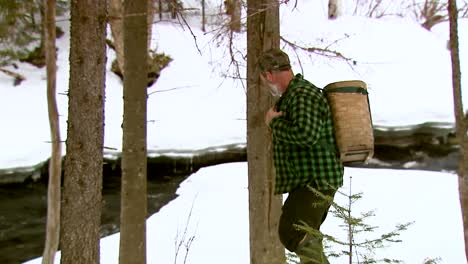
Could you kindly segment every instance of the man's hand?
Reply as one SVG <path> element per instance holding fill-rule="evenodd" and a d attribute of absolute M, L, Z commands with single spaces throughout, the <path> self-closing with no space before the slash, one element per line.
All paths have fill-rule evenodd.
<path fill-rule="evenodd" d="M 265 118 L 265 122 L 268 127 L 272 119 L 276 118 L 277 117 L 282 115 L 283 113 L 284 112 L 279 112 L 275 111 L 273 107 L 269 109 L 266 114 Z"/>

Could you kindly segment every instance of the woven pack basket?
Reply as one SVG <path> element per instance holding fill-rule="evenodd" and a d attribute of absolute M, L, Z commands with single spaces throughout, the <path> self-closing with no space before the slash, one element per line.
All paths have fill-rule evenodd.
<path fill-rule="evenodd" d="M 365 82 L 358 80 L 352 80 L 350 81 L 343 81 L 331 83 L 324 87 L 323 90 L 328 100 L 332 112 L 335 132 L 335 136 L 340 154 L 341 161 L 344 163 L 355 162 L 366 162 L 374 155 L 374 141 L 372 121 L 367 92 L 367 86 Z"/>

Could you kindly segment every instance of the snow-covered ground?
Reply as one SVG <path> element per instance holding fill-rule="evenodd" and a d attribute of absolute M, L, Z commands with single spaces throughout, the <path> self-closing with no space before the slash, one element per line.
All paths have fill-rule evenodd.
<path fill-rule="evenodd" d="M 249 246 L 247 164 L 243 162 L 219 165 L 202 169 L 183 182 L 177 192 L 179 196 L 147 220 L 147 257 L 148 263 L 236 264 L 249 264 Z M 462 225 L 458 197 L 456 176 L 448 173 L 443 173 L 420 171 L 363 169 L 346 168 L 345 186 L 341 190 L 349 193 L 349 176 L 352 176 L 352 193 L 362 192 L 364 197 L 355 204 L 354 213 L 357 217 L 362 212 L 375 211 L 375 217 L 371 217 L 365 223 L 379 227 L 375 233 L 364 236 L 369 239 L 375 238 L 379 235 L 394 230 L 396 225 L 414 221 L 407 231 L 400 232 L 402 243 L 392 244 L 386 249 L 376 251 L 376 257 L 402 260 L 409 264 L 422 263 L 427 258 L 442 258 L 440 263 L 455 264 L 466 263 L 464 256 Z M 101 263 L 114 264 L 118 262 L 119 234 L 115 234 L 101 240 Z M 321 231 L 346 241 L 347 236 L 343 229 L 341 220 L 330 215 Z M 346 197 L 338 195 L 336 201 L 343 206 L 347 204 Z M 349 263 L 345 257 L 340 259 L 330 259 L 331 263 Z M 27 263 L 40 263 L 40 258 Z M 175 256 L 180 243 L 177 260 Z M 187 262 L 183 261 L 187 254 Z M 335 246 L 334 250 L 341 249 Z"/>
<path fill-rule="evenodd" d="M 319 86 L 342 79 L 362 79 L 368 83 L 374 123 L 380 126 L 402 126 L 432 121 L 454 123 L 450 55 L 446 47 L 448 36 L 448 23 L 438 25 L 430 32 L 409 20 L 390 18 L 377 20 L 360 17 L 344 16 L 334 21 L 326 21 L 326 1 L 300 1 L 296 9 L 293 2 L 281 6 L 281 33 L 287 39 L 308 46 L 316 45 L 338 51 L 357 62 L 354 66 L 348 61 L 307 54 L 286 45 L 282 47 L 290 54 L 294 71 L 303 73 L 307 79 Z M 163 72 L 157 83 L 148 89 L 148 150 L 195 149 L 232 143 L 246 143 L 246 106 L 245 89 L 239 80 L 223 77 L 233 74 L 233 68 L 228 69 L 228 48 L 216 45 L 214 32 L 205 34 L 198 29 L 198 22 L 191 18 L 192 30 L 196 37 L 196 43 L 190 31 L 172 22 L 155 23 L 153 34 L 153 48 L 170 55 L 174 59 Z M 376 234 L 369 234 L 368 238 L 389 231 L 399 223 L 414 222 L 401 236 L 403 242 L 376 252 L 378 258 L 389 257 L 403 260 L 407 263 L 423 263 L 425 258 L 441 258 L 441 263 L 456 264 L 465 262 L 463 236 L 456 175 L 450 172 L 434 172 L 403 170 L 383 170 L 346 168 L 344 192 L 348 192 L 352 175 L 352 193 L 363 192 L 363 198 L 356 204 L 355 214 L 375 209 L 377 215 L 368 221 L 380 227 Z M 148 263 L 185 263 L 186 246 L 181 245 L 176 262 L 176 243 L 194 238 L 188 250 L 187 263 L 249 263 L 247 163 L 231 163 L 202 169 L 185 180 L 177 191 L 179 196 L 147 220 Z M 28 77 L 20 86 L 13 86 L 10 77 L 0 74 L 0 154 L 0 169 L 32 166 L 47 159 L 50 153 L 46 100 L 45 70 L 18 62 L 19 68 L 14 70 Z M 108 70 L 106 85 L 106 107 L 105 146 L 121 150 L 122 82 Z M 58 95 L 62 136 L 66 137 L 67 102 L 68 76 L 69 34 L 58 40 Z M 118 255 L 119 233 L 101 240 L 101 263 L 117 263 Z M 460 20 L 459 25 L 462 72 L 467 74 L 468 21 Z M 331 215 L 323 227 L 324 233 L 345 237 L 337 219 Z M 239 34 L 234 39 L 237 51 L 245 53 L 245 34 Z M 116 54 L 108 50 L 108 69 Z M 468 82 L 466 78 L 461 80 L 465 92 Z M 60 20 L 59 25 L 68 28 L 68 22 Z M 337 202 L 345 204 L 347 199 L 340 197 Z M 331 263 L 347 263 L 344 258 Z M 41 263 L 37 259 L 27 263 Z M 465 96 L 464 105 L 468 104 Z"/>

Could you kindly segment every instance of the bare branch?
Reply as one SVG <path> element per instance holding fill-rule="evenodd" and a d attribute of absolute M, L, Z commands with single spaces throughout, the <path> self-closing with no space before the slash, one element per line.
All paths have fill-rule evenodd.
<path fill-rule="evenodd" d="M 178 87 L 167 89 L 162 90 L 158 90 L 148 93 L 148 97 L 149 96 L 156 93 L 166 92 L 174 90 L 183 89 L 191 88 L 191 86 L 185 86 L 181 87 Z"/>
<path fill-rule="evenodd" d="M 306 47 L 300 46 L 292 42 L 285 39 L 284 37 L 280 36 L 280 39 L 294 49 L 299 49 L 312 53 L 318 54 L 327 57 L 334 58 L 338 58 L 351 62 L 355 65 L 355 60 L 345 56 L 341 53 L 337 51 L 326 48 L 310 47 Z"/>
<path fill-rule="evenodd" d="M 195 34 L 193 32 L 190 25 L 189 25 L 184 16 L 182 12 L 179 11 L 179 9 L 176 9 L 176 11 L 178 15 L 177 17 L 179 18 L 180 17 L 184 23 L 188 28 L 191 34 L 194 39 L 194 42 L 198 51 L 201 56 L 202 54 L 202 53 L 198 45 L 197 38 Z M 184 28 L 182 23 L 179 23 L 183 26 L 181 27 Z"/>
<path fill-rule="evenodd" d="M 241 78 L 241 74 L 239 62 L 236 60 L 233 49 L 233 36 L 234 32 L 232 31 L 231 31 L 229 37 L 229 51 L 231 58 L 231 63 L 233 63 L 235 67 L 235 72 L 236 78 L 240 80 Z M 241 82 L 243 88 L 246 92 L 246 88 L 244 82 Z"/>
<path fill-rule="evenodd" d="M 186 241 L 188 233 L 189 225 L 190 224 L 193 211 L 194 205 L 196 198 L 197 197 L 195 197 L 189 212 L 184 229 L 184 230 L 181 237 L 179 237 L 179 232 L 177 232 L 175 243 L 176 248 L 175 249 L 175 253 L 174 264 L 177 263 L 177 258 L 181 248 L 185 241 L 185 248 L 186 250 L 184 259 L 184 263 L 186 263 L 187 258 L 190 247 L 192 243 L 196 236 L 192 236 L 188 238 L 188 241 Z M 176 240 L 180 239 L 180 241 Z"/>

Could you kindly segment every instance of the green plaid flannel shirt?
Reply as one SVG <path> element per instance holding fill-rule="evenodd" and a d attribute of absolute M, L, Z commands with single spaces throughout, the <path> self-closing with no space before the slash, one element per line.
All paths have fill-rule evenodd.
<path fill-rule="evenodd" d="M 337 189 L 342 186 L 344 169 L 336 151 L 326 146 L 336 146 L 334 135 L 331 112 L 326 98 L 316 86 L 304 79 L 302 75 L 297 74 L 290 83 L 286 91 L 276 104 L 276 111 L 282 111 L 284 114 L 271 120 L 270 127 L 273 135 L 274 161 L 276 172 L 275 194 L 286 193 L 300 186 L 309 185 L 319 190 Z"/>

